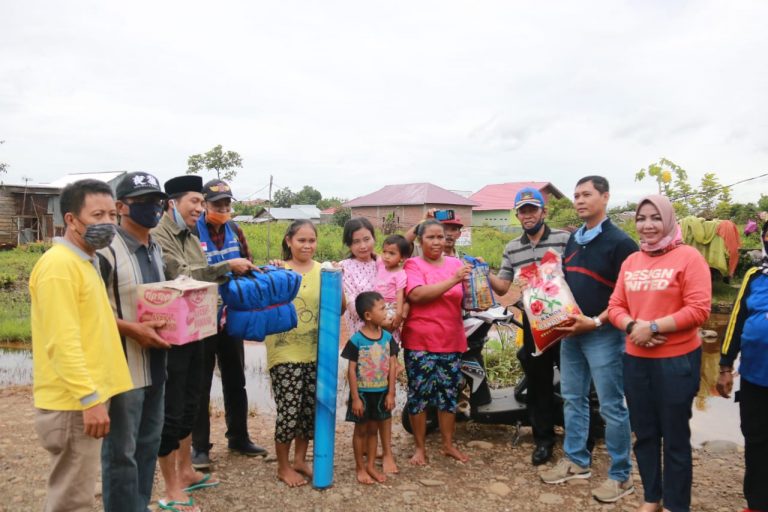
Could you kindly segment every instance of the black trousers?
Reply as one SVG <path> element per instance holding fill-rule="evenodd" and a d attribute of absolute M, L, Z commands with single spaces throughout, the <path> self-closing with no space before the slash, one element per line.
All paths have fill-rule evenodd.
<path fill-rule="evenodd" d="M 517 355 L 527 379 L 528 384 L 527 397 L 527 405 L 535 442 L 538 445 L 552 446 L 555 442 L 554 426 L 558 417 L 562 417 L 562 410 L 558 411 L 554 393 L 554 365 L 559 365 L 559 343 L 549 349 L 539 356 L 532 356 L 536 349 L 530 329 L 527 317 L 523 314 L 524 334 L 523 348 L 518 351 Z"/>
<path fill-rule="evenodd" d="M 168 352 L 167 363 L 167 379 L 165 385 L 165 414 L 159 451 L 159 456 L 165 456 L 179 448 L 180 441 L 190 435 L 196 420 L 202 385 L 203 363 L 202 357 L 203 351 L 203 343 L 198 341 L 178 346 L 172 346 Z"/>
<path fill-rule="evenodd" d="M 749 509 L 764 511 L 768 511 L 768 388 L 751 383 L 742 376 L 738 399 L 740 406 L 741 429 L 745 439 L 745 462 L 744 493 Z"/>
<path fill-rule="evenodd" d="M 221 377 L 227 430 L 226 437 L 231 443 L 242 443 L 249 440 L 247 425 L 248 403 L 244 370 L 244 340 L 233 338 L 223 331 L 203 340 L 203 369 L 201 375 L 202 391 L 199 397 L 199 409 L 192 434 L 193 447 L 197 451 L 208 452 L 211 446 L 210 439 L 210 393 L 215 365 L 218 360 Z"/>

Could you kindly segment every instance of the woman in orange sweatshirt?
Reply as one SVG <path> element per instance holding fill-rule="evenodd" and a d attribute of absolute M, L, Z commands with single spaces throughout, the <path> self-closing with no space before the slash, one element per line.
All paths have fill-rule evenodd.
<path fill-rule="evenodd" d="M 632 429 L 636 436 L 634 449 L 645 493 L 644 502 L 638 512 L 654 512 L 661 509 L 662 499 L 664 509 L 673 512 L 690 510 L 692 463 L 689 422 L 693 400 L 698 390 L 701 360 L 701 342 L 698 331 L 709 315 L 711 303 L 711 280 L 707 262 L 697 250 L 683 244 L 672 204 L 665 196 L 651 195 L 640 200 L 636 213 L 636 224 L 641 250 L 629 256 L 623 263 L 616 286 L 609 302 L 608 313 L 611 324 L 627 332 L 624 371 L 624 382 Z"/>

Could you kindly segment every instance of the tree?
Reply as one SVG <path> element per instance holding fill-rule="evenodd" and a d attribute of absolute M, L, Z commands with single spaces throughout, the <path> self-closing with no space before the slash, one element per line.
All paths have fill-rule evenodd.
<path fill-rule="evenodd" d="M 762 194 L 761 194 L 757 204 L 757 208 L 761 211 L 768 211 L 768 195 Z"/>
<path fill-rule="evenodd" d="M 656 180 L 658 188 L 658 193 L 666 196 L 672 201 L 678 216 L 684 216 L 696 211 L 698 204 L 698 198 L 694 193 L 692 188 L 688 182 L 687 172 L 681 167 L 666 158 L 662 158 L 646 167 L 636 172 L 635 177 L 635 181 L 639 182 L 649 176 Z"/>
<path fill-rule="evenodd" d="M 237 174 L 236 168 L 242 168 L 242 160 L 239 154 L 233 151 L 228 151 L 224 152 L 221 145 L 217 145 L 211 150 L 204 154 L 196 154 L 189 157 L 187 162 L 188 166 L 187 174 L 197 174 L 204 170 L 216 172 L 217 179 L 228 181 L 233 180 Z"/>
<path fill-rule="evenodd" d="M 246 204 L 242 202 L 234 202 L 232 205 L 233 215 L 245 215 L 258 216 L 264 208 L 262 206 L 251 204 Z"/>
<path fill-rule="evenodd" d="M 573 206 L 572 202 L 568 198 L 564 197 L 559 199 L 551 199 L 547 204 L 547 221 L 551 226 L 561 228 L 572 226 L 580 226 L 582 222 Z"/>
<path fill-rule="evenodd" d="M 339 226 L 343 227 L 346 222 L 351 219 L 351 208 L 340 208 L 332 215 L 332 223 Z"/>
<path fill-rule="evenodd" d="M 322 198 L 322 194 L 311 186 L 306 185 L 295 195 L 293 204 L 316 205 Z"/>
<path fill-rule="evenodd" d="M 288 208 L 293 204 L 298 204 L 296 200 L 297 195 L 291 191 L 289 187 L 285 187 L 276 191 L 275 192 L 272 199 L 272 206 Z"/>
<path fill-rule="evenodd" d="M 0 175 L 8 173 L 7 172 L 7 170 L 9 166 L 7 163 L 1 162 L 0 163 Z M 4 140 L 0 140 L 0 144 L 4 144 L 5 142 Z"/>
<path fill-rule="evenodd" d="M 345 199 L 334 197 L 330 198 L 323 198 L 318 201 L 316 205 L 319 209 L 324 210 L 330 208 L 337 208 L 341 206 L 347 200 Z"/>

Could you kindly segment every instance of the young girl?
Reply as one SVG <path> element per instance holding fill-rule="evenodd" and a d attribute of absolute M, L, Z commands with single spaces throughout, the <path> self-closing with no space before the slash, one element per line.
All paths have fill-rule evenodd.
<path fill-rule="evenodd" d="M 341 261 L 340 265 L 343 270 L 343 290 L 346 302 L 345 318 L 348 337 L 352 336 L 363 327 L 364 323 L 355 311 L 355 300 L 360 293 L 375 290 L 378 267 L 374 250 L 375 239 L 374 228 L 368 219 L 361 217 L 357 217 L 349 220 L 345 223 L 343 233 L 343 243 L 350 249 L 350 256 L 346 259 Z M 381 431 L 382 451 L 382 465 L 385 473 L 397 473 L 398 471 L 391 448 L 391 419 L 387 419 Z"/>
<path fill-rule="evenodd" d="M 275 430 L 275 447 L 278 465 L 277 477 L 291 487 L 301 486 L 306 483 L 305 477 L 311 477 L 311 471 L 306 462 L 308 443 L 313 436 L 317 363 L 316 359 L 318 328 L 321 265 L 313 259 L 317 244 L 317 230 L 309 220 L 296 220 L 289 227 L 282 242 L 283 256 L 285 267 L 301 274 L 302 278 L 300 290 L 293 302 L 298 316 L 298 325 L 294 330 L 266 337 L 267 360 L 277 412 Z M 294 464 L 290 464 L 289 458 L 290 444 L 295 439 Z"/>
<path fill-rule="evenodd" d="M 400 345 L 400 326 L 407 313 L 408 306 L 405 300 L 405 292 L 407 277 L 401 266 L 402 261 L 410 256 L 411 245 L 402 235 L 391 235 L 383 241 L 381 257 L 377 260 L 378 264 L 375 289 L 383 296 L 387 311 L 387 321 L 384 326 L 392 335 L 396 342 Z"/>
<path fill-rule="evenodd" d="M 350 396 L 346 419 L 355 423 L 353 446 L 356 468 L 356 476 L 359 483 L 368 484 L 386 481 L 386 476 L 376 470 L 374 462 L 377 446 L 377 435 L 384 427 L 384 422 L 391 419 L 391 412 L 395 404 L 395 389 L 397 345 L 390 334 L 381 327 L 387 320 L 385 303 L 382 296 L 376 291 L 359 293 L 355 302 L 356 313 L 364 320 L 364 326 L 349 339 L 342 352 L 342 357 L 349 360 L 348 375 L 350 387 Z M 367 452 L 367 463 L 363 458 Z"/>

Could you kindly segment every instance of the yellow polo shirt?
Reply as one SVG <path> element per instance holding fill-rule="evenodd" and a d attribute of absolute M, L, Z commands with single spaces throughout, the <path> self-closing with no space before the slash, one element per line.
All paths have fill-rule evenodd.
<path fill-rule="evenodd" d="M 116 394 L 132 389 L 132 384 L 116 323 L 103 282 L 91 258 L 85 253 L 64 239 L 57 239 L 55 244 L 38 260 L 30 276 L 29 286 L 31 297 L 31 323 L 33 354 L 33 390 L 35 408 L 53 410 L 82 410 L 104 402 Z"/>

